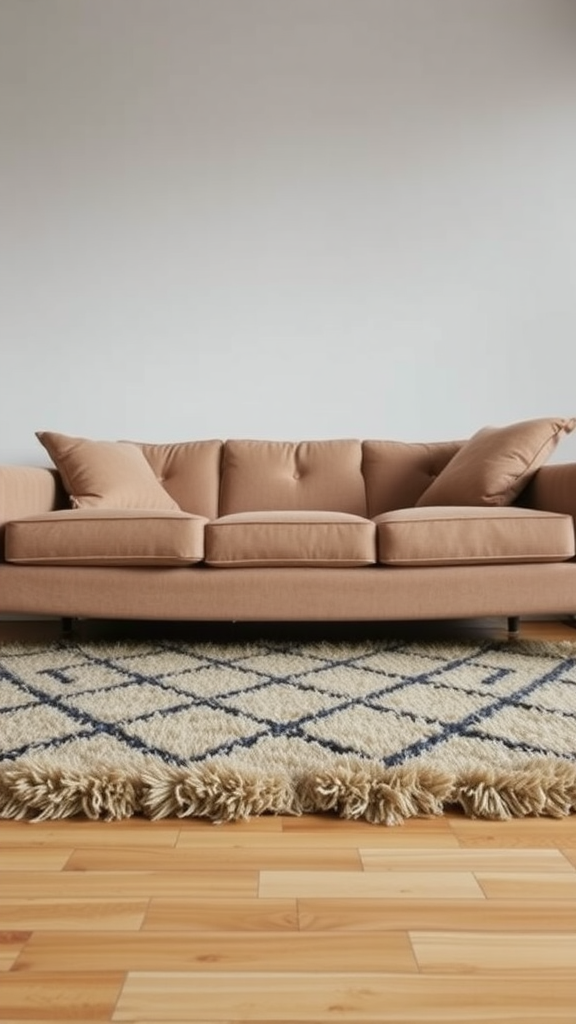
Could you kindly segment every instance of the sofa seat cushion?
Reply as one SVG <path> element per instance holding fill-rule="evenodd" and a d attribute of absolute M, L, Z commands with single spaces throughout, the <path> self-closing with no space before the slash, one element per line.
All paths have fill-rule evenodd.
<path fill-rule="evenodd" d="M 573 518 L 567 515 L 513 507 L 464 507 L 434 507 L 401 509 L 375 517 L 379 562 L 387 565 L 404 566 L 448 565 L 564 561 L 575 555 L 575 543 Z"/>
<path fill-rule="evenodd" d="M 35 565 L 122 566 L 177 566 L 195 563 L 203 559 L 205 518 L 186 513 L 165 511 L 152 512 L 85 509 L 81 510 L 65 510 L 27 517 L 7 523 L 5 537 L 6 562 Z"/>
<path fill-rule="evenodd" d="M 235 513 L 224 516 L 206 525 L 206 563 L 218 567 L 305 566 L 318 567 L 353 567 L 373 564 L 376 560 L 375 524 L 355 514 L 313 511 L 272 511 Z"/>

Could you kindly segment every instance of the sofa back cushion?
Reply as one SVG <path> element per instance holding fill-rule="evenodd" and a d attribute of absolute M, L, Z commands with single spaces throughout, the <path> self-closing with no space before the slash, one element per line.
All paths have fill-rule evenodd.
<path fill-rule="evenodd" d="M 224 446 L 222 468 L 220 503 L 220 516 L 250 511 L 301 510 L 338 511 L 362 516 L 366 515 L 365 483 L 362 474 L 362 449 L 360 440 L 337 440 L 293 442 L 254 440 L 228 440 Z"/>
<path fill-rule="evenodd" d="M 222 441 L 218 440 L 201 440 L 177 443 L 137 443 L 164 489 L 183 511 L 211 519 L 218 516 L 218 503 Z"/>
<path fill-rule="evenodd" d="M 370 518 L 395 509 L 412 507 L 460 448 L 463 442 L 409 443 L 381 440 L 365 440 L 363 444 L 363 471 L 366 484 L 367 514 Z"/>

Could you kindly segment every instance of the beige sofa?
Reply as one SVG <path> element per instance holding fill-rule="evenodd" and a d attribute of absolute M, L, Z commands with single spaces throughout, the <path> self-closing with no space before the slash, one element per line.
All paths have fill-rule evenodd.
<path fill-rule="evenodd" d="M 199 440 L 174 444 L 93 441 L 52 433 L 37 434 L 57 468 L 6 466 L 0 468 L 0 614 L 43 614 L 67 617 L 184 620 L 292 621 L 445 619 L 502 615 L 573 614 L 576 610 L 576 463 L 543 464 L 562 436 L 575 428 L 576 420 L 540 419 L 501 428 L 484 428 L 466 442 L 421 443 L 354 439 L 306 441 Z"/>

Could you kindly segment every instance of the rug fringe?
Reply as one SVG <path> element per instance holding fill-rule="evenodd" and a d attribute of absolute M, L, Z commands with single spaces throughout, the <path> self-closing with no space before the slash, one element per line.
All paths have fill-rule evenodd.
<path fill-rule="evenodd" d="M 0 767 L 0 817 L 38 821 L 57 820 L 81 815 L 93 820 L 121 820 L 139 814 L 151 819 L 201 817 L 217 822 L 231 822 L 265 814 L 333 813 L 340 817 L 384 825 L 397 825 L 413 817 L 440 816 L 448 806 L 459 806 L 468 817 L 502 820 L 529 816 L 564 817 L 576 812 L 576 763 L 544 757 L 515 768 L 473 767 L 457 776 L 428 765 L 413 763 L 389 769 L 370 763 L 342 761 L 329 769 L 310 769 L 295 776 L 246 768 L 233 768 L 228 763 L 216 761 L 191 769 L 152 764 L 136 775 L 119 768 L 99 765 L 88 769 L 58 769 L 32 762 Z"/>
<path fill-rule="evenodd" d="M 20 762 L 17 766 L 0 768 L 0 817 L 15 819 L 30 818 L 34 821 L 57 820 L 83 815 L 92 820 L 118 820 L 130 817 L 138 811 L 138 781 L 122 770 L 100 766 L 88 770 L 60 769 Z"/>
<path fill-rule="evenodd" d="M 524 817 L 530 815 L 557 818 L 568 816 L 576 809 L 576 763 L 542 758 L 535 760 L 523 768 L 505 769 L 475 768 L 455 786 L 455 800 L 463 809 L 467 816 L 500 820 Z"/>
<path fill-rule="evenodd" d="M 269 813 L 282 814 L 298 813 L 295 805 L 293 789 L 288 778 L 281 775 L 267 775 L 251 769 L 233 769 L 226 763 L 212 762 L 197 768 L 185 769 L 155 766 L 143 771 L 141 778 L 140 806 L 143 813 L 153 819 L 169 817 L 205 817 L 218 823 L 244 819 Z"/>
<path fill-rule="evenodd" d="M 436 768 L 408 765 L 387 769 L 377 765 L 360 763 L 351 765 L 346 764 L 329 769 L 309 773 L 303 777 L 298 786 L 304 811 L 309 813 L 331 811 L 343 818 L 356 820 L 360 819 L 377 824 L 393 825 L 401 823 L 411 817 L 428 817 L 442 814 L 443 806 L 453 790 L 453 780 L 450 775 Z"/>

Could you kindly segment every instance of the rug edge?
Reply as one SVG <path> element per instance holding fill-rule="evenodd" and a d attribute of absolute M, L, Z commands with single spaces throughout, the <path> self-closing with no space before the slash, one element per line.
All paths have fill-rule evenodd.
<path fill-rule="evenodd" d="M 215 761 L 188 770 L 154 763 L 138 774 L 110 765 L 99 765 L 89 769 L 56 769 L 31 760 L 0 766 L 0 818 L 41 822 L 79 817 L 107 821 L 123 820 L 136 815 L 153 820 L 165 819 L 204 818 L 215 823 L 240 821 L 264 815 L 297 815 L 327 813 L 349 820 L 365 821 L 377 825 L 398 825 L 411 818 L 440 816 L 449 808 L 459 808 L 466 817 L 501 821 L 531 816 L 561 818 L 576 812 L 576 763 L 563 758 L 535 758 L 520 766 L 487 767 L 476 764 L 453 774 L 431 765 L 411 763 L 389 769 L 371 762 L 351 764 L 347 760 L 322 769 L 311 769 L 297 773 L 268 772 Z"/>

